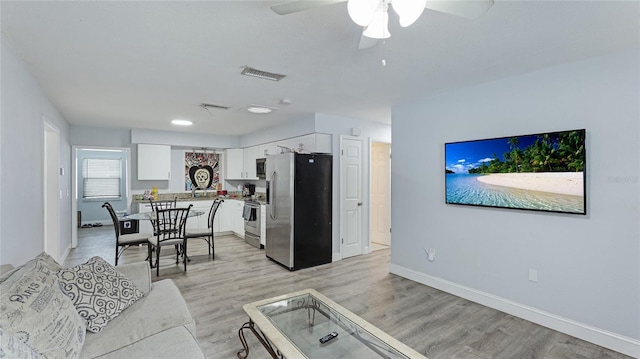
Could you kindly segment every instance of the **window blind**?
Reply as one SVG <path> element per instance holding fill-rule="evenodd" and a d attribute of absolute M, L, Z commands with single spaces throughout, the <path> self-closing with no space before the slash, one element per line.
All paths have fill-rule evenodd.
<path fill-rule="evenodd" d="M 122 159 L 85 158 L 83 161 L 83 199 L 95 199 L 121 197 L 122 166 L 121 165 Z"/>

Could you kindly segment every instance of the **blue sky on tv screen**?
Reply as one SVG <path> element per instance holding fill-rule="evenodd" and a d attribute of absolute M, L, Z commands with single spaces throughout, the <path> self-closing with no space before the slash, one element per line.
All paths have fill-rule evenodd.
<path fill-rule="evenodd" d="M 494 154 L 502 161 L 504 161 L 503 153 L 512 151 L 508 141 L 511 137 L 461 142 L 445 144 L 446 161 L 445 168 L 458 173 L 468 173 L 468 169 L 479 167 L 484 162 L 489 162 L 494 159 Z M 518 137 L 518 148 L 523 149 L 535 143 L 537 135 L 528 135 L 524 136 L 511 136 Z"/>

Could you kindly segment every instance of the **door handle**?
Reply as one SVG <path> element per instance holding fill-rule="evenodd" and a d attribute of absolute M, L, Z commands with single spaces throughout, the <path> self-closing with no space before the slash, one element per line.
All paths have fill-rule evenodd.
<path fill-rule="evenodd" d="M 358 206 L 362 206 L 363 203 L 362 202 L 358 202 L 357 205 Z"/>
<path fill-rule="evenodd" d="M 269 199 L 271 205 L 270 208 L 269 214 L 272 220 L 276 220 L 275 205 L 274 199 L 275 195 L 275 189 L 276 185 L 275 184 L 275 179 L 277 178 L 276 171 L 272 172 L 271 176 L 270 197 L 271 195 L 270 201 Z"/>

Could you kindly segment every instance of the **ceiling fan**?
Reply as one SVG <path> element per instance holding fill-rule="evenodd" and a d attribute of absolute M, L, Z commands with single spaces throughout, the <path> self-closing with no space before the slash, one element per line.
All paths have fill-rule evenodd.
<path fill-rule="evenodd" d="M 423 0 L 302 0 L 295 0 L 271 6 L 272 11 L 280 15 L 284 15 L 323 6 L 344 2 L 348 2 L 347 6 L 349 15 L 356 24 L 364 27 L 359 45 L 359 49 L 366 49 L 377 45 L 379 41 L 391 37 L 388 28 L 388 10 L 390 5 L 398 15 L 401 27 L 407 27 L 414 23 L 420 16 L 425 8 L 471 19 L 477 18 L 485 12 L 494 4 L 494 0 L 437 0 L 433 1 Z"/>

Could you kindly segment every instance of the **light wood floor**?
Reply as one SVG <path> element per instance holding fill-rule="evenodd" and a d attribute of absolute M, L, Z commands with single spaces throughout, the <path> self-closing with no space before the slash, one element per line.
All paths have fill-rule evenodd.
<path fill-rule="evenodd" d="M 206 254 L 206 243 L 201 240 L 189 241 L 189 254 L 192 259 L 185 274 L 168 250 L 166 259 L 161 259 L 160 277 L 153 280 L 173 279 L 182 292 L 196 320 L 198 339 L 209 359 L 233 359 L 241 347 L 236 331 L 248 320 L 241 307 L 246 303 L 306 288 L 314 288 L 363 318 L 431 359 L 450 359 L 461 358 L 480 359 L 573 358 L 578 359 L 631 358 L 626 356 L 423 285 L 388 273 L 390 258 L 390 249 L 384 249 L 360 256 L 313 268 L 291 272 L 267 259 L 264 252 L 248 245 L 236 236 L 216 237 L 216 252 L 214 262 Z M 114 263 L 113 227 L 79 229 L 79 246 L 70 253 L 64 265 L 70 266 L 82 263 L 93 256 L 98 255 Z M 138 262 L 146 257 L 146 246 L 127 250 L 119 263 Z M 247 338 L 251 348 L 250 359 L 268 358 L 268 354 L 249 332 Z"/>

